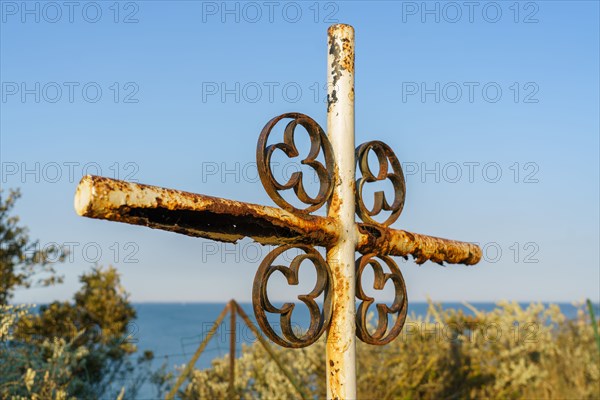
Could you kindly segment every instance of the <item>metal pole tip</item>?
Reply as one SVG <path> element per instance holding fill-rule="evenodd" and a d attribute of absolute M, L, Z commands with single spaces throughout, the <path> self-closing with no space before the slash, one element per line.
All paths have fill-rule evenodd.
<path fill-rule="evenodd" d="M 93 181 L 91 176 L 87 175 L 82 178 L 76 190 L 74 201 L 74 207 L 78 215 L 85 216 L 90 208 L 93 194 Z"/>
<path fill-rule="evenodd" d="M 354 39 L 354 29 L 351 25 L 345 24 L 333 24 L 328 29 L 328 36 L 333 37 L 340 39 Z"/>

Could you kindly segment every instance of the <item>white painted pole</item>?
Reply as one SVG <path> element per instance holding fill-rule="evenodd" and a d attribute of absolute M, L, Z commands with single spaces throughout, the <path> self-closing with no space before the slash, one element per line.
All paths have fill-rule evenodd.
<path fill-rule="evenodd" d="M 327 399 L 356 399 L 355 304 L 355 250 L 357 242 L 357 235 L 355 223 L 355 155 L 354 132 L 354 30 L 350 25 L 338 24 L 330 27 L 328 31 L 328 96 L 327 131 L 333 150 L 335 162 L 335 185 L 328 213 L 339 225 L 340 234 L 337 242 L 327 250 L 327 260 L 332 270 L 333 280 L 333 309 L 332 320 L 327 333 L 326 361 L 327 375 Z"/>

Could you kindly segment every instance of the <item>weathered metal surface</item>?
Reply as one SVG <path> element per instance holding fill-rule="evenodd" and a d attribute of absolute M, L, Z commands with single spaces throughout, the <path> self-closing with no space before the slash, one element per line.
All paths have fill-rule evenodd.
<path fill-rule="evenodd" d="M 371 224 L 357 224 L 358 237 L 357 250 L 362 254 L 375 253 L 379 255 L 386 255 L 406 257 L 412 256 L 417 264 L 421 264 L 429 260 L 438 263 L 474 265 L 479 262 L 482 256 L 480 247 L 476 244 L 451 240 L 393 229 Z"/>
<path fill-rule="evenodd" d="M 354 30 L 352 26 L 344 24 L 338 24 L 328 27 L 328 114 L 332 108 L 340 99 L 344 101 L 344 94 L 349 101 L 354 101 L 354 84 L 348 85 L 347 81 L 349 76 L 354 77 Z M 348 88 L 348 93 L 341 94 L 338 89 L 345 89 Z M 339 83 L 343 83 L 344 88 Z"/>
<path fill-rule="evenodd" d="M 408 305 L 407 293 L 404 279 L 397 265 L 390 257 L 384 256 L 378 256 L 374 254 L 369 254 L 360 257 L 356 262 L 357 276 L 356 275 L 357 298 L 363 301 L 358 306 L 356 323 L 357 327 L 356 335 L 365 343 L 376 345 L 384 345 L 390 342 L 398 336 L 404 324 L 406 318 Z M 373 288 L 377 290 L 383 290 L 388 280 L 390 280 L 394 283 L 395 296 L 391 306 L 380 303 L 376 303 L 377 315 L 377 326 L 374 332 L 369 332 L 367 327 L 369 307 L 374 303 L 375 299 L 365 294 L 362 285 L 362 274 L 367 265 L 372 267 L 374 274 L 374 283 Z M 388 330 L 388 314 L 396 314 L 396 318 L 393 326 Z M 389 273 L 385 272 L 379 262 L 376 258 L 381 259 L 390 271 Z"/>
<path fill-rule="evenodd" d="M 259 243 L 271 245 L 291 243 L 328 247 L 338 239 L 338 224 L 332 218 L 307 215 L 296 215 L 280 209 L 147 185 L 120 181 L 105 177 L 87 176 L 80 181 L 75 198 L 75 208 L 79 215 L 89 217 L 146 226 L 193 236 L 229 242 L 234 242 L 244 237 L 250 237 Z M 439 263 L 474 265 L 481 259 L 481 249 L 475 244 L 428 236 L 371 224 L 357 224 L 358 243 L 356 250 L 363 254 L 373 253 L 404 257 L 412 255 L 419 264 L 429 260 Z"/>
<path fill-rule="evenodd" d="M 330 325 L 327 330 L 326 357 L 327 395 L 328 399 L 356 399 L 356 362 L 355 277 L 355 251 L 357 240 L 355 225 L 355 174 L 354 121 L 354 30 L 350 25 L 338 24 L 330 27 L 328 31 L 328 96 L 327 131 L 334 153 L 335 165 L 333 177 L 334 187 L 327 215 L 338 223 L 339 235 L 336 242 L 327 249 L 327 261 L 333 273 L 333 311 Z"/>
<path fill-rule="evenodd" d="M 337 226 L 333 220 L 322 217 L 298 215 L 277 208 L 258 205 L 141 184 L 126 182 L 95 176 L 85 176 L 78 186 L 75 198 L 75 209 L 79 215 L 133 224 L 226 242 L 234 242 L 248 236 L 260 244 L 270 245 L 290 243 L 303 244 L 319 243 L 325 245 L 334 241 L 337 236 Z"/>
<path fill-rule="evenodd" d="M 318 209 L 329 200 L 333 189 L 333 183 L 330 179 L 333 175 L 334 164 L 332 148 L 323 130 L 315 120 L 301 113 L 285 113 L 270 120 L 263 129 L 259 137 L 256 154 L 258 173 L 264 188 L 274 202 L 281 207 L 288 211 L 298 213 L 307 214 Z M 298 125 L 302 126 L 309 134 L 311 146 L 308 156 L 300 163 L 310 166 L 315 172 L 319 179 L 319 191 L 316 197 L 309 196 L 304 189 L 303 180 L 303 173 L 299 171 L 293 173 L 285 184 L 279 183 L 273 176 L 270 163 L 272 154 L 277 150 L 282 151 L 289 158 L 297 157 L 299 153 L 295 145 L 294 136 L 295 129 Z M 293 119 L 286 126 L 284 132 L 284 142 L 267 145 L 270 134 L 277 123 L 284 119 Z M 296 195 L 301 202 L 309 206 L 304 209 L 299 209 L 291 205 L 280 195 L 278 191 L 293 189 Z M 325 166 L 317 159 L 322 150 L 325 161 Z"/>
<path fill-rule="evenodd" d="M 279 247 L 268 254 L 261 264 L 255 276 L 252 295 L 254 312 L 259 325 L 267 336 L 274 342 L 282 346 L 293 348 L 305 347 L 315 342 L 322 334 L 329 323 L 331 316 L 331 293 L 328 289 L 332 280 L 331 273 L 326 262 L 313 246 L 287 245 Z M 268 298 L 267 291 L 268 280 L 273 273 L 277 271 L 282 273 L 286 278 L 289 285 L 298 285 L 298 274 L 301 263 L 306 260 L 310 260 L 314 266 L 317 274 L 316 284 L 309 294 L 297 296 L 299 300 L 303 302 L 309 310 L 310 322 L 308 330 L 299 336 L 294 332 L 292 324 L 292 314 L 295 307 L 295 303 L 285 303 L 279 308 L 274 306 Z M 304 253 L 296 255 L 288 267 L 273 264 L 279 256 L 291 249 L 299 249 Z M 267 319 L 265 312 L 280 314 L 280 324 L 283 337 L 279 336 L 271 326 Z M 322 312 L 315 300 L 324 293 Z"/>
<path fill-rule="evenodd" d="M 356 160 L 362 175 L 356 182 L 356 196 L 357 214 L 365 223 L 378 224 L 388 226 L 395 222 L 400 215 L 404 206 L 406 191 L 404 175 L 400 163 L 394 153 L 388 145 L 380 141 L 372 141 L 360 145 L 356 150 Z M 368 209 L 363 200 L 363 188 L 365 184 L 378 181 L 383 181 L 389 179 L 392 184 L 394 189 L 394 200 L 390 206 L 383 191 L 374 192 L 374 204 L 372 209 Z M 379 171 L 375 174 L 369 169 L 368 158 L 370 151 L 373 151 L 377 157 L 379 166 Z M 382 210 L 392 212 L 385 221 L 380 223 L 372 218 L 380 213 Z M 392 172 L 387 171 L 390 163 L 392 167 Z"/>

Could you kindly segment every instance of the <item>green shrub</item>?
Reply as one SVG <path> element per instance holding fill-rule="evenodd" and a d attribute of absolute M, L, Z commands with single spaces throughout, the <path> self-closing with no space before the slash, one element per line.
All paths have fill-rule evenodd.
<path fill-rule="evenodd" d="M 142 383 L 150 376 L 149 363 L 153 354 L 147 353 L 135 362 L 128 356 L 137 350 L 128 340 L 128 325 L 135 317 L 135 311 L 128 301 L 128 296 L 120 284 L 118 273 L 113 267 L 105 268 L 95 268 L 81 277 L 82 287 L 75 295 L 73 302 L 56 302 L 40 307 L 39 312 L 33 313 L 23 306 L 0 305 L 0 315 L 2 323 L 0 346 L 0 398 L 64 399 L 69 398 L 95 399 L 100 398 L 133 398 Z"/>

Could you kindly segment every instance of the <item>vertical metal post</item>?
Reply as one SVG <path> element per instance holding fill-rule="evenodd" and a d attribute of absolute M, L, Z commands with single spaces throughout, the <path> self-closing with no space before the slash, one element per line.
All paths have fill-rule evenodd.
<path fill-rule="evenodd" d="M 357 234 L 355 224 L 355 155 L 354 132 L 354 30 L 350 25 L 336 24 L 328 28 L 328 94 L 327 131 L 333 150 L 335 162 L 335 185 L 328 211 L 328 216 L 334 218 L 339 225 L 340 233 L 338 241 L 327 250 L 327 260 L 332 270 L 333 278 L 333 309 L 332 320 L 327 333 L 326 357 L 327 379 L 327 399 L 356 399 L 355 316 L 355 251 L 357 240 Z"/>
<path fill-rule="evenodd" d="M 237 329 L 236 322 L 236 309 L 233 300 L 229 301 L 230 319 L 230 352 L 229 356 L 230 360 L 229 382 L 229 386 L 228 390 L 230 399 L 234 399 L 235 388 L 234 384 L 235 380 L 235 367 L 236 345 L 236 333 Z"/>

